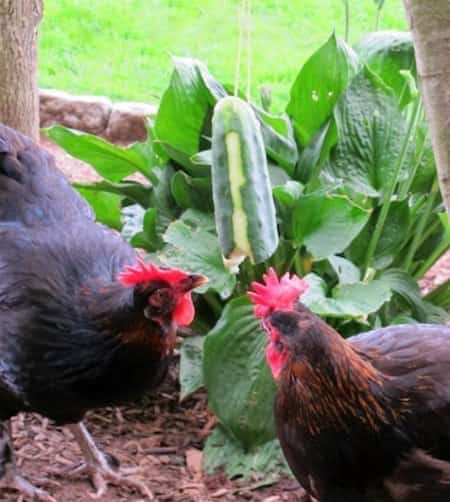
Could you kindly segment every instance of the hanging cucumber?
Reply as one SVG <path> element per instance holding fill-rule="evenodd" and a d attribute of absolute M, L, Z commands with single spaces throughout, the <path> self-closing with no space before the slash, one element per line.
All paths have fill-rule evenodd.
<path fill-rule="evenodd" d="M 212 183 L 216 225 L 225 263 L 231 270 L 237 272 L 239 264 L 248 256 L 253 263 L 260 263 L 268 259 L 274 252 L 278 244 L 278 236 L 275 211 L 264 145 L 259 123 L 249 104 L 239 98 L 230 96 L 221 99 L 215 106 L 212 122 Z"/>

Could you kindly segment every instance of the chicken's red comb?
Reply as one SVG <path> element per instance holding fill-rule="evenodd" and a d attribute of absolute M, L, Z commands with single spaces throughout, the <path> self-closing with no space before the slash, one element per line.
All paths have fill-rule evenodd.
<path fill-rule="evenodd" d="M 119 280 L 123 286 L 134 286 L 138 284 L 154 281 L 162 281 L 172 285 L 177 283 L 189 276 L 188 273 L 176 268 L 163 268 L 151 263 L 146 263 L 139 259 L 138 258 L 136 266 L 129 266 L 119 275 Z"/>
<path fill-rule="evenodd" d="M 251 301 L 255 304 L 254 315 L 259 318 L 265 318 L 276 310 L 288 311 L 293 310 L 295 303 L 308 288 L 308 283 L 295 275 L 284 274 L 280 279 L 272 267 L 263 276 L 264 283 L 253 282 L 251 286 L 253 290 L 247 293 Z"/>

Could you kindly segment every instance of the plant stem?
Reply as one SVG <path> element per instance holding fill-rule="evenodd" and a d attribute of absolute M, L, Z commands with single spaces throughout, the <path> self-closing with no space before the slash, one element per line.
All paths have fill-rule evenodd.
<path fill-rule="evenodd" d="M 154 187 L 155 187 L 159 184 L 159 180 L 158 179 L 154 174 L 152 170 L 152 169 L 145 170 L 139 169 L 140 172 L 150 181 L 153 186 Z"/>
<path fill-rule="evenodd" d="M 296 253 L 294 262 L 295 264 L 295 273 L 300 277 L 304 276 L 303 275 L 303 267 L 302 258 L 300 254 L 301 253 Z"/>
<path fill-rule="evenodd" d="M 423 159 L 425 150 L 426 136 L 425 136 L 422 143 L 417 159 L 411 172 L 408 176 L 408 179 L 404 182 L 403 186 L 400 190 L 399 199 L 403 199 L 407 196 L 416 175 L 418 169 Z M 421 115 L 422 115 L 423 108 L 422 106 Z"/>
<path fill-rule="evenodd" d="M 444 239 L 422 266 L 419 269 L 414 275 L 414 279 L 418 280 L 423 277 L 423 276 L 434 264 L 448 249 L 448 243 Z"/>
<path fill-rule="evenodd" d="M 431 223 L 427 229 L 424 232 L 419 242 L 419 247 L 418 245 L 419 249 L 425 241 L 430 237 L 441 224 L 441 222 L 437 219 L 432 223 Z"/>
<path fill-rule="evenodd" d="M 347 43 L 349 39 L 350 21 L 349 0 L 343 0 L 344 5 L 345 19 L 345 36 L 344 38 Z"/>
<path fill-rule="evenodd" d="M 378 31 L 379 29 L 380 24 L 381 14 L 382 7 L 378 7 L 377 10 L 376 14 L 375 27 L 375 31 Z"/>
<path fill-rule="evenodd" d="M 217 298 L 214 293 L 210 292 L 203 294 L 202 296 L 204 300 L 213 311 L 215 315 L 220 316 L 222 312 L 223 308 L 223 307 L 221 303 Z"/>
<path fill-rule="evenodd" d="M 300 249 L 300 247 L 294 247 L 293 250 L 294 250 L 289 260 L 286 260 L 288 264 L 287 268 L 286 266 L 286 271 L 288 272 L 294 267 L 296 258 Z"/>
<path fill-rule="evenodd" d="M 450 279 L 449 279 L 438 286 L 423 297 L 423 300 L 428 301 L 444 308 L 448 308 L 450 305 Z"/>
<path fill-rule="evenodd" d="M 271 258 L 271 263 L 277 274 L 280 274 L 282 266 L 284 262 L 283 257 L 284 259 L 284 255 L 281 250 L 281 243 L 280 243 Z"/>
<path fill-rule="evenodd" d="M 437 180 L 435 180 L 432 187 L 431 192 L 417 226 L 415 230 L 413 239 L 410 245 L 405 259 L 402 268 L 404 270 L 408 272 L 411 266 L 412 261 L 416 252 L 419 247 L 420 243 L 425 227 L 428 222 L 434 206 L 437 192 L 438 188 L 437 184 Z"/>
<path fill-rule="evenodd" d="M 391 204 L 393 194 L 394 194 L 400 172 L 405 160 L 411 135 L 417 126 L 417 124 L 420 108 L 420 100 L 417 98 L 410 118 L 407 130 L 403 143 L 401 151 L 394 168 L 390 183 L 384 196 L 384 200 L 382 206 L 371 240 L 370 240 L 366 256 L 365 263 L 366 273 L 370 266 L 384 226 Z"/>

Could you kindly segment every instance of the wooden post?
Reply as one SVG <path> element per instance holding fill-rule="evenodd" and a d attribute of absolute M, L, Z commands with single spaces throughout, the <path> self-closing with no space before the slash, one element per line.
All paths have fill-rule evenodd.
<path fill-rule="evenodd" d="M 38 141 L 39 135 L 39 100 L 38 77 L 38 28 L 43 12 L 43 0 L 0 0 L 0 122 L 12 127 Z"/>

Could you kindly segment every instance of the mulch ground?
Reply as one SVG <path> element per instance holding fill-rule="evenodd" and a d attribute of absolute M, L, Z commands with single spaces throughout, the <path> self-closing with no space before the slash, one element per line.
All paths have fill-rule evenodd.
<path fill-rule="evenodd" d="M 253 490 L 252 480 L 245 483 L 231 482 L 222 474 L 210 476 L 203 474 L 201 470 L 202 449 L 206 438 L 214 424 L 214 417 L 208 412 L 205 392 L 200 392 L 180 405 L 177 380 L 178 365 L 176 357 L 170 374 L 156 394 L 130 406 L 92 411 L 87 414 L 85 423 L 100 450 L 113 454 L 124 468 L 139 468 L 139 473 L 132 476 L 144 481 L 152 491 L 157 501 L 192 502 L 247 500 L 271 502 L 296 500 L 299 492 L 296 482 L 290 479 L 282 479 L 279 483 L 263 489 Z M 32 482 L 47 477 L 49 482 L 47 486 L 41 485 L 59 502 L 75 502 L 90 501 L 93 490 L 87 477 L 83 474 L 72 477 L 51 473 L 78 464 L 82 458 L 78 446 L 67 429 L 54 426 L 46 419 L 34 414 L 22 414 L 13 420 L 14 443 L 23 475 Z M 142 501 L 142 496 L 129 488 L 110 486 L 106 495 L 96 500 L 109 502 Z M 22 500 L 16 493 L 12 491 L 0 495 L 2 501 L 10 502 Z"/>
<path fill-rule="evenodd" d="M 214 417 L 208 412 L 206 396 L 202 391 L 180 404 L 177 380 L 177 358 L 168 377 L 155 396 L 146 397 L 142 402 L 118 409 L 105 409 L 88 413 L 85 423 L 100 448 L 113 454 L 120 462 L 123 467 L 139 467 L 139 474 L 135 476 L 145 481 L 154 494 L 157 501 L 166 502 L 248 501 L 280 502 L 297 500 L 300 493 L 297 483 L 292 479 L 282 478 L 273 485 L 263 488 L 256 488 L 257 480 L 242 482 L 228 480 L 223 474 L 207 475 L 201 471 L 202 450 L 206 438 L 214 425 Z M 85 475 L 72 478 L 57 475 L 52 472 L 81 462 L 81 454 L 68 429 L 54 427 L 48 420 L 33 414 L 17 416 L 13 421 L 14 439 L 18 454 L 18 462 L 25 476 L 29 479 L 48 477 L 49 485 L 45 488 L 60 502 L 79 502 L 91 500 L 92 487 Z M 90 167 L 70 157 L 44 137 L 41 143 L 54 154 L 58 165 L 72 181 L 93 181 L 96 177 Z M 450 276 L 450 253 L 446 254 L 421 283 L 423 291 L 431 290 Z M 106 496 L 95 500 L 113 502 L 136 502 L 142 500 L 140 495 L 126 488 L 110 486 Z M 1 493 L 0 500 L 5 502 L 22 501 L 21 497 L 12 491 Z"/>

